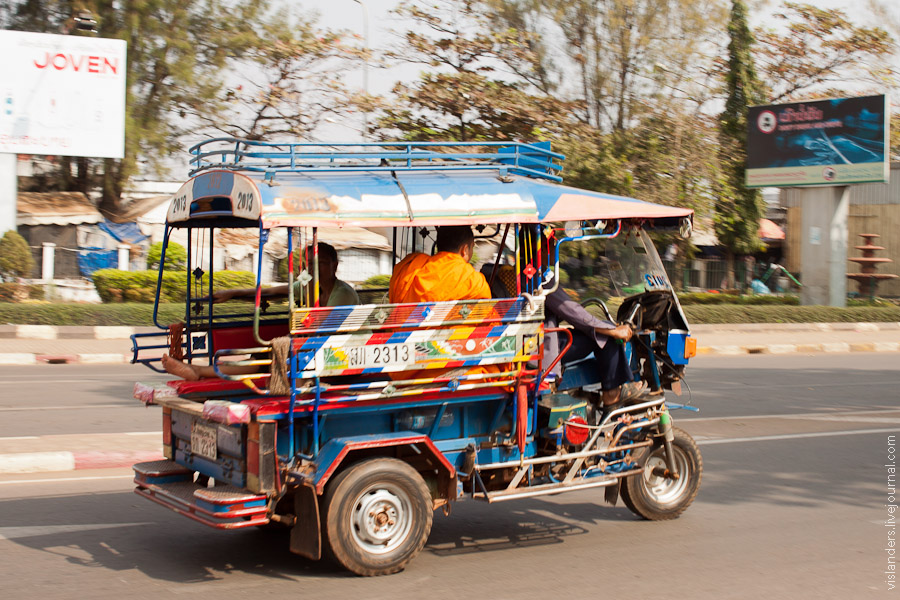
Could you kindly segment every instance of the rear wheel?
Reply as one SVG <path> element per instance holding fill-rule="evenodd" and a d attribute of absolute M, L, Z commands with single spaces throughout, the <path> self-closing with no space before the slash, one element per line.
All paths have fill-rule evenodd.
<path fill-rule="evenodd" d="M 703 464 L 699 449 L 691 436 L 679 428 L 674 428 L 674 439 L 672 445 L 674 453 L 674 460 L 679 476 L 677 480 L 653 474 L 654 468 L 666 468 L 664 447 L 661 443 L 637 450 L 633 457 L 643 469 L 642 473 L 626 478 L 621 487 L 621 495 L 626 506 L 636 514 L 648 520 L 665 520 L 677 518 L 689 507 L 698 493 L 701 481 Z"/>
<path fill-rule="evenodd" d="M 400 571 L 423 548 L 432 527 L 433 513 L 430 493 L 424 481 L 417 471 L 402 461 L 388 458 L 374 458 L 354 464 L 329 483 L 324 500 L 324 532 L 332 557 L 353 573 L 365 576 L 383 575 Z"/>

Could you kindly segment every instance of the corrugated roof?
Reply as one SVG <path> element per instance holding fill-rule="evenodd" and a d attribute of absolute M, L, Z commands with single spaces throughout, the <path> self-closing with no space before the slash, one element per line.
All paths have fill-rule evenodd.
<path fill-rule="evenodd" d="M 17 225 L 66 225 L 102 222 L 104 218 L 88 197 L 80 192 L 18 192 L 17 197 Z"/>

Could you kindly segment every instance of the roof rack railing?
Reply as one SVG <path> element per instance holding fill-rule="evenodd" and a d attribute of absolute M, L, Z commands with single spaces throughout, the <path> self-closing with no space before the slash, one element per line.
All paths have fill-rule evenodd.
<path fill-rule="evenodd" d="M 357 171 L 376 172 L 471 170 L 494 170 L 502 174 L 516 174 L 559 181 L 564 155 L 551 151 L 549 142 L 530 144 L 519 142 L 388 142 L 366 143 L 306 143 L 250 141 L 238 138 L 212 138 L 190 147 L 192 174 L 211 169 L 222 169 L 265 173 L 268 180 L 280 173 L 347 172 Z"/>

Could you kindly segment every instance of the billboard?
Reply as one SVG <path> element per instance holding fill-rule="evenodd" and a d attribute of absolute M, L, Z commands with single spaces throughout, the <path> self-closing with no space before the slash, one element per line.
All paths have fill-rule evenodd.
<path fill-rule="evenodd" d="M 778 187 L 820 185 L 842 185 L 887 181 L 889 176 L 889 115 L 886 95 L 879 95 L 749 107 L 748 132 L 746 183 L 748 187 Z"/>
<path fill-rule="evenodd" d="M 126 42 L 121 40 L 12 31 L 0 31 L 0 55 L 4 56 L 0 86 L 0 152 L 4 153 L 122 158 L 124 154 L 126 57 Z"/>

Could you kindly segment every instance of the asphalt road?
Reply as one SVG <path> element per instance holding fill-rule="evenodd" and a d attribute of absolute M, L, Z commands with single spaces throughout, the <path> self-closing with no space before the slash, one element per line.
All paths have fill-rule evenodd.
<path fill-rule="evenodd" d="M 563 597 L 569 599 L 594 598 L 899 598 L 900 589 L 888 590 L 888 497 L 889 435 L 900 437 L 900 371 L 896 355 L 858 353 L 845 355 L 700 357 L 689 370 L 694 402 L 702 412 L 676 411 L 676 423 L 698 437 L 705 465 L 702 489 L 696 503 L 677 521 L 658 523 L 639 521 L 625 507 L 604 507 L 601 490 L 491 505 L 467 501 L 457 503 L 450 518 L 438 513 L 427 547 L 402 574 L 374 579 L 357 578 L 326 564 L 307 561 L 286 552 L 286 536 L 264 531 L 219 532 L 199 525 L 133 495 L 127 471 L 111 470 L 0 477 L 0 578 L 3 598 L 139 598 L 180 596 L 221 599 L 259 597 L 402 599 L 469 597 L 504 599 Z M 0 369 L 0 407 L 4 411 L 0 436 L 70 432 L 152 431 L 158 427 L 158 409 L 144 409 L 128 399 L 135 368 L 59 366 Z"/>

